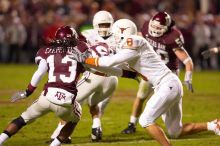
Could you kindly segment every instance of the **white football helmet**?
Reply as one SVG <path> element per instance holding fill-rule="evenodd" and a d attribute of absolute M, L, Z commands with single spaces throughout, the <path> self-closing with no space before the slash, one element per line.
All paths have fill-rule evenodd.
<path fill-rule="evenodd" d="M 169 14 L 165 12 L 159 12 L 153 16 L 150 21 L 148 26 L 148 30 L 149 34 L 153 37 L 159 37 L 163 35 L 167 32 L 171 25 L 172 21 L 172 20 Z"/>
<path fill-rule="evenodd" d="M 94 30 L 95 28 L 98 32 L 98 33 L 101 37 L 105 37 L 110 35 L 111 33 L 112 23 L 113 25 L 114 20 L 112 16 L 109 12 L 105 11 L 101 11 L 97 12 L 94 16 L 93 20 L 93 24 Z M 108 24 L 106 25 L 104 26 L 106 27 L 100 26 L 100 25 L 103 24 Z"/>
<path fill-rule="evenodd" d="M 112 33 L 116 36 L 120 37 L 121 40 L 125 39 L 123 38 L 129 35 L 137 35 L 137 28 L 135 24 L 135 23 L 128 19 L 120 19 L 116 21 L 113 25 L 112 29 Z"/>

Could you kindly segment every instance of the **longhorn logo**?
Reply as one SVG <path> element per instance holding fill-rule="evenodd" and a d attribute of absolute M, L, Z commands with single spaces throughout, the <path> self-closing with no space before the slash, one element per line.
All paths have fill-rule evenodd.
<path fill-rule="evenodd" d="M 121 30 L 121 34 L 123 34 L 124 31 L 130 27 L 126 27 L 128 28 L 118 28 Z"/>

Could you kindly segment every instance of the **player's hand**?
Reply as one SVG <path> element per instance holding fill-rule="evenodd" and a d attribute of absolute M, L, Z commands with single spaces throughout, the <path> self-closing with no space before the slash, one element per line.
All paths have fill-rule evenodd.
<path fill-rule="evenodd" d="M 184 80 L 184 84 L 187 88 L 189 91 L 193 93 L 194 92 L 192 84 L 192 71 L 186 71 Z"/>
<path fill-rule="evenodd" d="M 184 83 L 187 88 L 187 90 L 188 90 L 193 93 L 194 91 L 192 83 L 191 83 L 188 81 L 184 81 Z"/>
<path fill-rule="evenodd" d="M 20 91 L 18 92 L 13 95 L 12 94 L 11 101 L 11 102 L 15 102 L 19 100 L 23 99 L 27 97 L 27 95 L 26 91 Z"/>

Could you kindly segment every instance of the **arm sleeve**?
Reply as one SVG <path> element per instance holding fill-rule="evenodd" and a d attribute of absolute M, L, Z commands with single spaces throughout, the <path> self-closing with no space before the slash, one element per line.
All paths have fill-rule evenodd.
<path fill-rule="evenodd" d="M 34 87 L 38 87 L 37 86 L 39 82 L 43 76 L 47 71 L 47 69 L 48 69 L 46 60 L 42 59 L 39 63 L 37 71 L 33 74 L 30 84 Z"/>
<path fill-rule="evenodd" d="M 103 67 L 109 67 L 113 66 L 126 62 L 135 58 L 138 57 L 139 54 L 137 50 L 127 49 L 122 49 L 122 50 L 115 54 L 116 55 L 110 56 L 104 56 L 99 58 L 98 62 L 98 66 Z"/>
<path fill-rule="evenodd" d="M 95 74 L 105 73 L 104 74 L 104 76 L 119 76 L 119 77 L 123 75 L 123 70 L 121 68 L 117 67 L 97 67 L 90 65 L 87 64 L 86 67 L 88 70 L 89 71 Z"/>

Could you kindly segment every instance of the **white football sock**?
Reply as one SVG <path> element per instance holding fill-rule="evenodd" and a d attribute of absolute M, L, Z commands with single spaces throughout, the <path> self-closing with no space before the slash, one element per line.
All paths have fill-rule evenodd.
<path fill-rule="evenodd" d="M 94 118 L 93 121 L 92 128 L 96 128 L 101 127 L 101 122 L 99 118 Z"/>
<path fill-rule="evenodd" d="M 55 139 L 59 134 L 61 130 L 64 126 L 63 124 L 62 126 L 60 122 L 57 127 L 51 136 L 51 139 Z"/>
<path fill-rule="evenodd" d="M 216 125 L 213 121 L 211 122 L 207 122 L 207 130 L 210 131 L 214 131 L 216 127 Z"/>
<path fill-rule="evenodd" d="M 130 119 L 130 123 L 134 123 L 136 126 L 138 118 L 133 116 L 131 116 Z"/>
<path fill-rule="evenodd" d="M 0 135 L 0 145 L 2 145 L 9 137 L 7 134 L 3 133 Z"/>
<path fill-rule="evenodd" d="M 51 146 L 61 146 L 61 143 L 56 137 L 50 145 Z"/>

